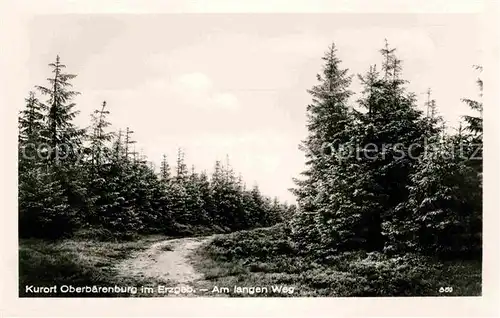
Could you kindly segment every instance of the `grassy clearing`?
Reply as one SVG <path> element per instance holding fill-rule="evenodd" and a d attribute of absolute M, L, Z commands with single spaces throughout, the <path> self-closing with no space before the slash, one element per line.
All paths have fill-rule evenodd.
<path fill-rule="evenodd" d="M 87 294 L 63 293 L 59 291 L 55 293 L 26 293 L 26 286 L 32 285 L 37 286 L 60 286 L 64 285 L 83 286 L 140 286 L 153 283 L 147 281 L 130 278 L 118 277 L 113 267 L 116 263 L 125 258 L 130 257 L 131 253 L 145 249 L 155 242 L 166 239 L 162 236 L 148 236 L 134 241 L 120 242 L 105 242 L 88 239 L 74 239 L 51 242 L 33 239 L 21 240 L 19 247 L 19 297 L 67 297 L 76 296 L 80 297 L 119 296 L 128 296 L 128 294 L 107 294 L 91 293 Z"/>
<path fill-rule="evenodd" d="M 481 295 L 481 263 L 477 261 L 464 261 L 442 262 L 416 255 L 407 255 L 403 257 L 391 258 L 379 253 L 353 252 L 335 256 L 328 265 L 317 263 L 310 259 L 298 255 L 289 239 L 283 226 L 279 225 L 271 228 L 237 232 L 232 234 L 219 236 L 209 244 L 200 249 L 193 258 L 193 265 L 205 275 L 203 287 L 212 289 L 214 286 L 227 287 L 232 291 L 225 296 L 269 296 L 273 297 L 302 296 L 337 296 L 341 297 L 358 296 L 477 296 Z M 274 285 L 294 286 L 294 294 L 269 292 L 264 294 L 233 293 L 234 286 L 243 286 L 252 287 Z M 452 287 L 453 291 L 449 293 L 439 293 L 440 287 Z"/>

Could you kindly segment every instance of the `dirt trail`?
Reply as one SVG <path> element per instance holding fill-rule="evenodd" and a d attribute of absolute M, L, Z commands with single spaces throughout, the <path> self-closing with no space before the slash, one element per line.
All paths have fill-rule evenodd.
<path fill-rule="evenodd" d="M 190 263 L 188 256 L 192 251 L 212 238 L 212 236 L 207 237 L 191 238 L 184 238 L 168 240 L 155 243 L 146 250 L 138 253 L 116 265 L 116 268 L 120 276 L 131 277 L 138 277 L 162 283 L 170 287 L 179 287 L 191 285 L 195 281 L 203 278 L 203 275 L 197 272 Z"/>

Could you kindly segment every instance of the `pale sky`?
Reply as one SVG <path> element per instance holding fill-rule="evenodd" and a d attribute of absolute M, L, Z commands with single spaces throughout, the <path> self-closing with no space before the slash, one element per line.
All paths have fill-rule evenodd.
<path fill-rule="evenodd" d="M 463 97 L 477 97 L 473 64 L 481 64 L 480 20 L 478 15 L 468 14 L 226 14 L 164 14 L 159 15 L 81 15 L 37 16 L 30 24 L 30 50 L 29 65 L 31 86 L 43 84 L 51 72 L 47 66 L 59 54 L 68 71 L 79 76 L 73 81 L 74 88 L 82 93 L 75 101 L 81 113 L 77 120 L 79 125 L 86 126 L 90 123 L 90 113 L 106 100 L 111 114 L 109 118 L 114 129 L 129 127 L 136 132 L 137 150 L 142 149 L 149 159 L 159 164 L 162 154 L 166 153 L 173 167 L 177 148 L 182 147 L 186 153 L 187 165 L 194 164 L 197 169 L 212 172 L 215 160 L 224 160 L 228 153 L 233 168 L 242 174 L 248 185 L 258 184 L 264 194 L 294 201 L 287 189 L 293 186 L 292 177 L 296 177 L 304 169 L 304 157 L 297 145 L 306 137 L 306 105 L 312 101 L 306 91 L 314 84 L 322 63 L 321 56 L 333 40 L 336 44 L 343 67 L 350 69 L 351 74 L 364 73 L 372 63 L 381 64 L 379 51 L 386 37 L 404 63 L 404 77 L 411 82 L 409 89 L 419 95 L 422 106 L 427 88 L 431 88 L 440 112 L 450 124 L 455 124 L 460 115 L 469 113 L 468 107 L 459 101 Z M 359 82 L 355 76 L 352 89 L 359 93 Z"/>

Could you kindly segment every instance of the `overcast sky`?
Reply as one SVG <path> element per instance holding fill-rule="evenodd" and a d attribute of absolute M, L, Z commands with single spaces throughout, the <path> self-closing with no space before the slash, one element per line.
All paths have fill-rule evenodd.
<path fill-rule="evenodd" d="M 450 124 L 456 124 L 459 116 L 469 111 L 459 98 L 476 96 L 474 64 L 481 64 L 479 29 L 479 16 L 459 14 L 408 15 L 354 14 L 165 14 L 161 15 L 79 15 L 39 16 L 30 23 L 30 52 L 29 65 L 31 85 L 42 85 L 51 72 L 47 66 L 59 54 L 68 71 L 79 76 L 73 81 L 74 88 L 82 93 L 76 100 L 81 113 L 77 121 L 82 126 L 89 125 L 89 114 L 106 99 L 111 113 L 110 119 L 115 129 L 129 127 L 136 132 L 137 148 L 158 164 L 164 152 L 173 166 L 178 146 L 186 151 L 187 164 L 211 172 L 216 159 L 224 160 L 227 153 L 235 170 L 242 173 L 249 187 L 257 182 L 265 194 L 293 202 L 293 196 L 286 190 L 293 186 L 292 178 L 303 170 L 303 153 L 296 148 L 305 135 L 305 109 L 311 98 L 305 91 L 315 84 L 315 75 L 320 70 L 322 55 L 332 41 L 336 42 L 344 66 L 353 74 L 364 73 L 372 64 L 381 62 L 379 51 L 386 37 L 404 63 L 404 77 L 410 81 L 409 88 L 421 98 L 420 105 L 424 102 L 426 88 L 431 87 L 441 113 Z M 359 83 L 355 77 L 352 88 L 359 92 Z"/>

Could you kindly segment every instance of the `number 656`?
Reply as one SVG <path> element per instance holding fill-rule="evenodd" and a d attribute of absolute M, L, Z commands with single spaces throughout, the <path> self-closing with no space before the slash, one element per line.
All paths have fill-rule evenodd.
<path fill-rule="evenodd" d="M 451 287 L 440 287 L 439 290 L 440 293 L 449 293 L 453 292 L 453 288 Z"/>

